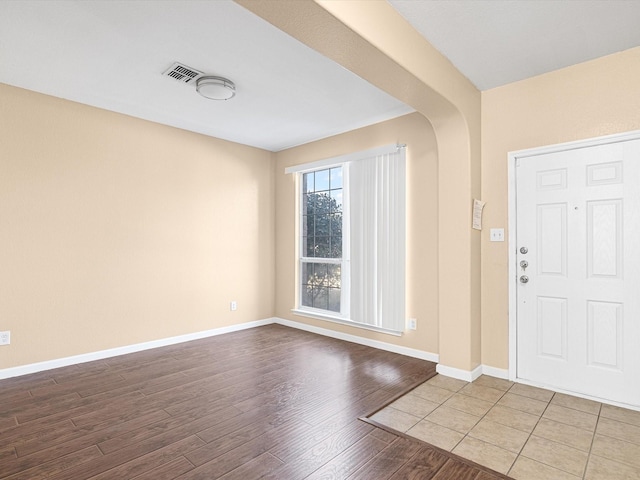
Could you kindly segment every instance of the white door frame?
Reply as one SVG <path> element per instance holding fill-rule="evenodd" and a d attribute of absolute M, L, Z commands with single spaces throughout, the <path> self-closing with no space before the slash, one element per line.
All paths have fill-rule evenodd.
<path fill-rule="evenodd" d="M 517 247 L 516 222 L 516 163 L 518 159 L 545 154 L 565 151 L 578 148 L 582 148 L 640 139 L 640 130 L 628 132 L 546 146 L 512 152 L 508 152 L 508 240 L 509 262 L 508 268 L 509 296 L 509 302 L 508 306 L 509 316 L 509 380 L 529 383 L 517 378 L 517 298 L 518 272 L 516 263 Z"/>

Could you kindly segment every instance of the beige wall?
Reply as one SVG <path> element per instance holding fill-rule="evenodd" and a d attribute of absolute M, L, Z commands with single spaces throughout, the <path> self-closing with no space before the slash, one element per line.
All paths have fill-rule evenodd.
<path fill-rule="evenodd" d="M 432 127 L 422 115 L 416 113 L 287 150 L 278 153 L 276 171 L 276 316 L 320 327 L 433 353 L 438 353 L 438 171 L 437 147 Z M 417 331 L 406 331 L 405 336 L 397 337 L 292 314 L 291 309 L 295 307 L 295 271 L 296 267 L 295 230 L 295 200 L 294 175 L 283 173 L 286 167 L 396 143 L 407 143 L 407 217 L 408 233 L 407 256 L 407 318 L 417 318 Z"/>
<path fill-rule="evenodd" d="M 508 368 L 508 244 L 488 242 L 489 227 L 508 227 L 507 153 L 512 151 L 640 129 L 640 47 L 630 50 L 487 91 L 482 92 L 482 196 L 487 203 L 484 213 L 484 229 L 482 233 L 482 363 L 499 368 Z"/>
<path fill-rule="evenodd" d="M 273 157 L 271 153 L 0 84 L 0 330 L 12 330 L 12 345 L 0 347 L 0 369 L 272 317 L 274 300 L 273 225 Z M 238 301 L 238 311 L 229 312 L 229 300 Z"/>

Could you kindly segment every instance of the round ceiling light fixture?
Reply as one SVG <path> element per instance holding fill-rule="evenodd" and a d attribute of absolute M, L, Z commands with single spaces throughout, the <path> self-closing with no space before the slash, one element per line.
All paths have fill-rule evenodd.
<path fill-rule="evenodd" d="M 199 94 L 207 99 L 218 100 L 229 100 L 235 96 L 235 84 L 231 81 L 225 78 L 216 76 L 203 76 L 196 80 L 196 89 Z"/>

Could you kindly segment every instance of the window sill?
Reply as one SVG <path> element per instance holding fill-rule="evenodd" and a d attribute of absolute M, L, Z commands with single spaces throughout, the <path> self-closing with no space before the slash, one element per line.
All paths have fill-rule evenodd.
<path fill-rule="evenodd" d="M 292 309 L 291 312 L 295 315 L 311 318 L 322 320 L 367 330 L 399 337 L 403 335 L 403 332 L 395 331 L 363 323 L 353 321 L 343 317 L 327 314 L 313 310 L 297 309 Z"/>

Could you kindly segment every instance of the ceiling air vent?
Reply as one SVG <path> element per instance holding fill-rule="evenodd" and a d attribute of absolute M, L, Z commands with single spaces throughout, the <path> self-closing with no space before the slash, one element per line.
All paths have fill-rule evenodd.
<path fill-rule="evenodd" d="M 203 72 L 194 69 L 185 65 L 176 62 L 162 74 L 170 77 L 183 83 L 195 83 L 194 80 L 203 75 Z"/>

